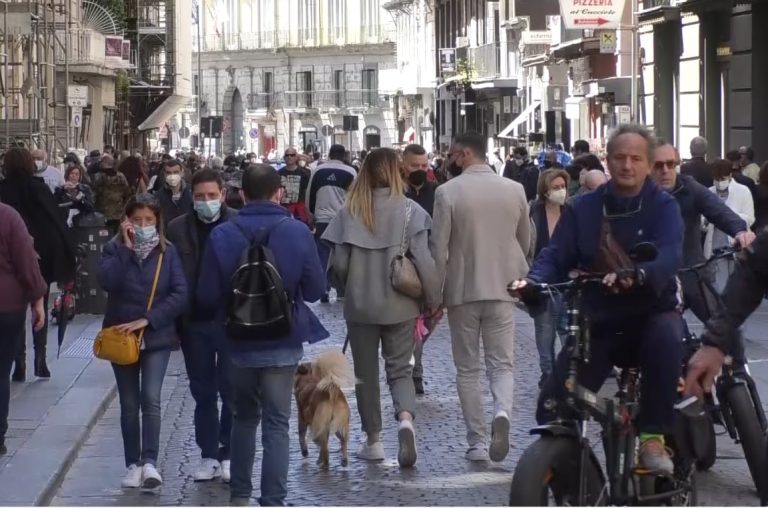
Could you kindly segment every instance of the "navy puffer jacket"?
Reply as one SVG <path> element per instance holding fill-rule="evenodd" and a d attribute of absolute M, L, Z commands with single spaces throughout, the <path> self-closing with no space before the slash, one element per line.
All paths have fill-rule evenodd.
<path fill-rule="evenodd" d="M 145 317 L 149 322 L 149 326 L 145 329 L 144 338 L 147 350 L 171 349 L 175 347 L 178 341 L 175 325 L 175 319 L 184 312 L 187 302 L 187 285 L 181 261 L 174 246 L 167 243 L 154 301 L 150 312 L 146 310 L 159 257 L 160 247 L 156 248 L 141 264 L 133 253 L 117 237 L 105 245 L 99 267 L 99 283 L 108 294 L 108 301 L 103 326 L 107 327 L 127 323 Z"/>

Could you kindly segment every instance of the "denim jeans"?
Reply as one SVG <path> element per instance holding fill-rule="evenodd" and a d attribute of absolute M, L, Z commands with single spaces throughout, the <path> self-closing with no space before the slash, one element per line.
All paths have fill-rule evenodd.
<path fill-rule="evenodd" d="M 562 299 L 558 296 L 551 297 L 547 296 L 546 309 L 534 314 L 534 325 L 536 344 L 539 356 L 539 361 L 541 373 L 543 378 L 547 377 L 553 372 L 555 361 L 555 343 L 557 335 L 560 335 L 560 343 L 563 347 L 565 336 L 562 332 L 563 326 L 561 326 L 565 314 Z"/>
<path fill-rule="evenodd" d="M 161 423 L 161 390 L 170 356 L 170 350 L 164 349 L 152 351 L 141 350 L 139 362 L 131 365 L 120 365 L 112 364 L 118 390 L 121 412 L 121 427 L 126 468 L 131 465 L 150 464 L 156 465 L 159 449 L 159 439 Z M 141 425 L 138 417 L 141 410 Z"/>
<path fill-rule="evenodd" d="M 0 313 L 0 444 L 4 443 L 4 439 L 8 428 L 8 421 L 10 390 L 10 382 L 11 368 L 19 345 L 18 340 L 24 330 L 26 310 L 22 311 Z"/>
<path fill-rule="evenodd" d="M 326 286 L 326 293 L 331 289 L 330 280 L 328 276 L 328 265 L 331 251 L 331 247 L 326 241 L 321 239 L 322 235 L 328 227 L 328 223 L 317 223 L 315 229 L 314 235 L 321 264 L 326 274 L 327 285 Z"/>
<path fill-rule="evenodd" d="M 226 347 L 226 335 L 222 326 L 213 322 L 190 323 L 181 343 L 191 392 L 196 404 L 194 414 L 195 440 L 201 451 L 201 457 L 219 460 L 228 460 L 230 452 L 230 439 L 232 419 L 231 412 L 231 391 L 230 368 L 231 362 Z M 222 400 L 222 409 L 219 415 L 218 400 L 219 395 Z"/>
<path fill-rule="evenodd" d="M 296 366 L 254 368 L 232 365 L 233 419 L 231 442 L 231 481 L 230 486 L 231 498 L 250 498 L 253 488 L 251 480 L 255 454 L 255 441 L 257 426 L 263 419 L 262 438 L 262 462 L 259 504 L 263 506 L 283 506 L 287 493 L 287 478 L 289 462 L 289 421 L 291 410 L 291 401 L 294 377 Z"/>

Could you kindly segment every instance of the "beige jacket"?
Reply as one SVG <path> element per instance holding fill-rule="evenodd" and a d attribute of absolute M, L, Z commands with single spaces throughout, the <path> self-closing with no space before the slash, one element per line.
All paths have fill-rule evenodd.
<path fill-rule="evenodd" d="M 506 288 L 510 283 L 525 276 L 528 270 L 525 254 L 529 250 L 531 233 L 528 205 L 523 186 L 511 179 L 499 178 L 491 168 L 485 165 L 474 165 L 465 169 L 461 175 L 438 187 L 436 193 L 430 249 L 435 259 L 439 280 L 443 282 L 443 304 L 448 307 L 478 301 L 513 301 Z"/>

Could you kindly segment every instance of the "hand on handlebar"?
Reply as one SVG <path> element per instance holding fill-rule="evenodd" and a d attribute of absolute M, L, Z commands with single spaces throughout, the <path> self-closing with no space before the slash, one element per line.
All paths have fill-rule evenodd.
<path fill-rule="evenodd" d="M 624 276 L 620 278 L 618 274 L 614 273 L 608 273 L 603 279 L 602 283 L 609 288 L 618 289 L 616 285 L 620 286 L 620 288 L 626 290 L 632 288 L 634 284 L 634 280 L 632 277 Z"/>
<path fill-rule="evenodd" d="M 685 384 L 685 389 L 686 395 L 694 395 L 700 397 L 705 393 L 710 393 L 716 377 L 719 373 L 722 367 L 724 360 L 724 353 L 716 347 L 704 345 L 694 353 L 693 357 L 689 360 Z"/>
<path fill-rule="evenodd" d="M 752 231 L 747 230 L 742 232 L 738 233 L 735 238 L 735 244 L 741 249 L 745 249 L 750 246 L 753 241 L 755 240 L 756 236 Z"/>

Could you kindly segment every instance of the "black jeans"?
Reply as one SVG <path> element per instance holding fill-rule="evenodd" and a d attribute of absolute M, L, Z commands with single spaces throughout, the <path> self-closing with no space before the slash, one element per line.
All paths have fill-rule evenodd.
<path fill-rule="evenodd" d="M 10 394 L 10 381 L 11 369 L 18 346 L 18 338 L 24 333 L 24 325 L 26 314 L 26 310 L 22 311 L 5 313 L 0 313 L 0 443 L 3 443 L 8 427 L 9 402 Z"/>

